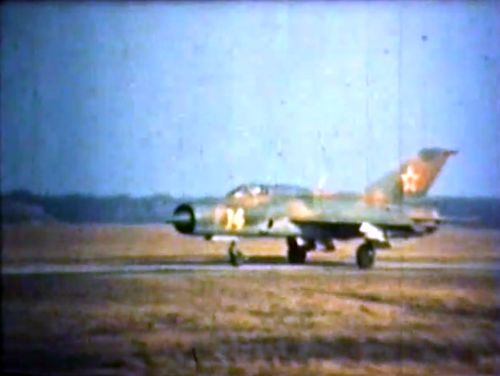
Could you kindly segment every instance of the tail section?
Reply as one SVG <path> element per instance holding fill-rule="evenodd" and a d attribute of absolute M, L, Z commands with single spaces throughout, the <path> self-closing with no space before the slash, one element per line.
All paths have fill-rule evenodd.
<path fill-rule="evenodd" d="M 365 193 L 366 197 L 373 201 L 394 202 L 402 201 L 405 198 L 416 198 L 425 196 L 439 174 L 448 157 L 457 153 L 456 151 L 439 148 L 425 148 L 419 151 L 417 156 L 405 162 L 396 170 L 389 173 L 366 188 Z"/>

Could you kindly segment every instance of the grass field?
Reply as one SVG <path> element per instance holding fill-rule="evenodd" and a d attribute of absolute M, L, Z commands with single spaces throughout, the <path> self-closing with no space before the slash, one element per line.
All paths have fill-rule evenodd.
<path fill-rule="evenodd" d="M 373 374 L 406 375 L 500 374 L 500 306 L 498 296 L 498 276 L 487 272 L 432 271 L 412 272 L 403 270 L 381 273 L 375 270 L 364 273 L 334 272 L 338 262 L 353 263 L 352 244 L 343 245 L 334 253 L 312 255 L 311 264 L 331 265 L 332 273 L 328 269 L 198 272 L 126 274 L 3 276 L 3 331 L 4 369 L 42 374 L 69 374 L 260 375 L 351 375 Z M 168 227 L 152 226 L 9 226 L 3 228 L 3 266 L 42 262 L 60 263 L 161 262 L 188 260 L 218 262 L 225 260 L 225 245 L 177 236 Z M 389 260 L 453 262 L 498 261 L 500 232 L 448 228 L 430 237 L 398 245 L 398 249 L 381 253 L 379 258 Z M 270 261 L 284 264 L 283 242 L 251 240 L 243 242 L 242 249 L 250 258 L 250 262 Z"/>
<path fill-rule="evenodd" d="M 192 260 L 201 261 L 221 261 L 226 259 L 227 243 L 205 241 L 199 238 L 182 236 L 176 233 L 171 227 L 162 225 L 138 226 L 98 225 L 20 225 L 3 226 L 3 251 L 2 260 L 4 264 L 17 264 L 27 262 L 48 262 L 65 263 L 88 262 L 118 262 L 122 261 L 147 262 L 164 261 L 168 262 Z M 500 231 L 490 230 L 458 229 L 448 227 L 431 236 L 405 241 L 397 241 L 394 248 L 379 252 L 378 259 L 394 261 L 453 262 L 480 261 L 500 261 Z M 285 262 L 286 248 L 284 241 L 272 239 L 259 240 L 255 239 L 243 239 L 240 247 L 245 254 L 250 257 L 250 261 Z M 314 262 L 353 262 L 355 249 L 359 242 L 338 242 L 338 249 L 335 253 L 312 252 L 308 258 Z"/>

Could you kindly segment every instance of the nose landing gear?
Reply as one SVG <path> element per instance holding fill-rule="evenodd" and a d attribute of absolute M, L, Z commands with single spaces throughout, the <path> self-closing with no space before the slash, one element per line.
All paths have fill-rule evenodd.
<path fill-rule="evenodd" d="M 228 250 L 229 261 L 232 266 L 237 267 L 243 264 L 246 260 L 247 259 L 241 251 L 237 249 L 237 245 L 236 241 L 232 240 L 230 244 Z"/>

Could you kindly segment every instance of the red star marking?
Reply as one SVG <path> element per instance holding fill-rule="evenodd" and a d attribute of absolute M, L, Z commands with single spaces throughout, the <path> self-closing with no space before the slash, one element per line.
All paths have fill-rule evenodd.
<path fill-rule="evenodd" d="M 409 165 L 405 173 L 401 175 L 402 183 L 403 181 L 403 190 L 405 193 L 416 192 L 417 190 L 417 182 L 419 178 L 419 175 L 415 173 L 412 166 L 410 165 Z"/>

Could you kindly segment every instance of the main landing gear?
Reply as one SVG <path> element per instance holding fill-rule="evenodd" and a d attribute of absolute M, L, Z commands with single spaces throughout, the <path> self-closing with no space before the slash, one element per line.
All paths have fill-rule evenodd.
<path fill-rule="evenodd" d="M 288 253 L 288 260 L 290 264 L 304 264 L 306 260 L 307 252 L 314 249 L 314 241 L 304 241 L 306 242 L 300 245 L 296 238 L 292 237 L 287 237 Z M 367 240 L 358 247 L 356 253 L 356 260 L 357 266 L 361 269 L 369 269 L 373 267 L 375 260 L 375 244 L 372 242 Z M 237 249 L 237 242 L 233 240 L 230 244 L 228 250 L 229 261 L 232 266 L 237 267 L 243 264 L 248 259 L 241 251 Z"/>
<path fill-rule="evenodd" d="M 375 249 L 374 245 L 370 242 L 366 241 L 357 248 L 356 255 L 356 260 L 357 264 L 360 269 L 368 269 L 374 266 L 375 258 Z"/>
<path fill-rule="evenodd" d="M 297 238 L 291 237 L 287 237 L 288 255 L 288 260 L 290 264 L 304 264 L 306 260 L 307 252 L 312 249 L 314 249 L 314 241 L 306 241 L 303 245 L 299 245 Z"/>

